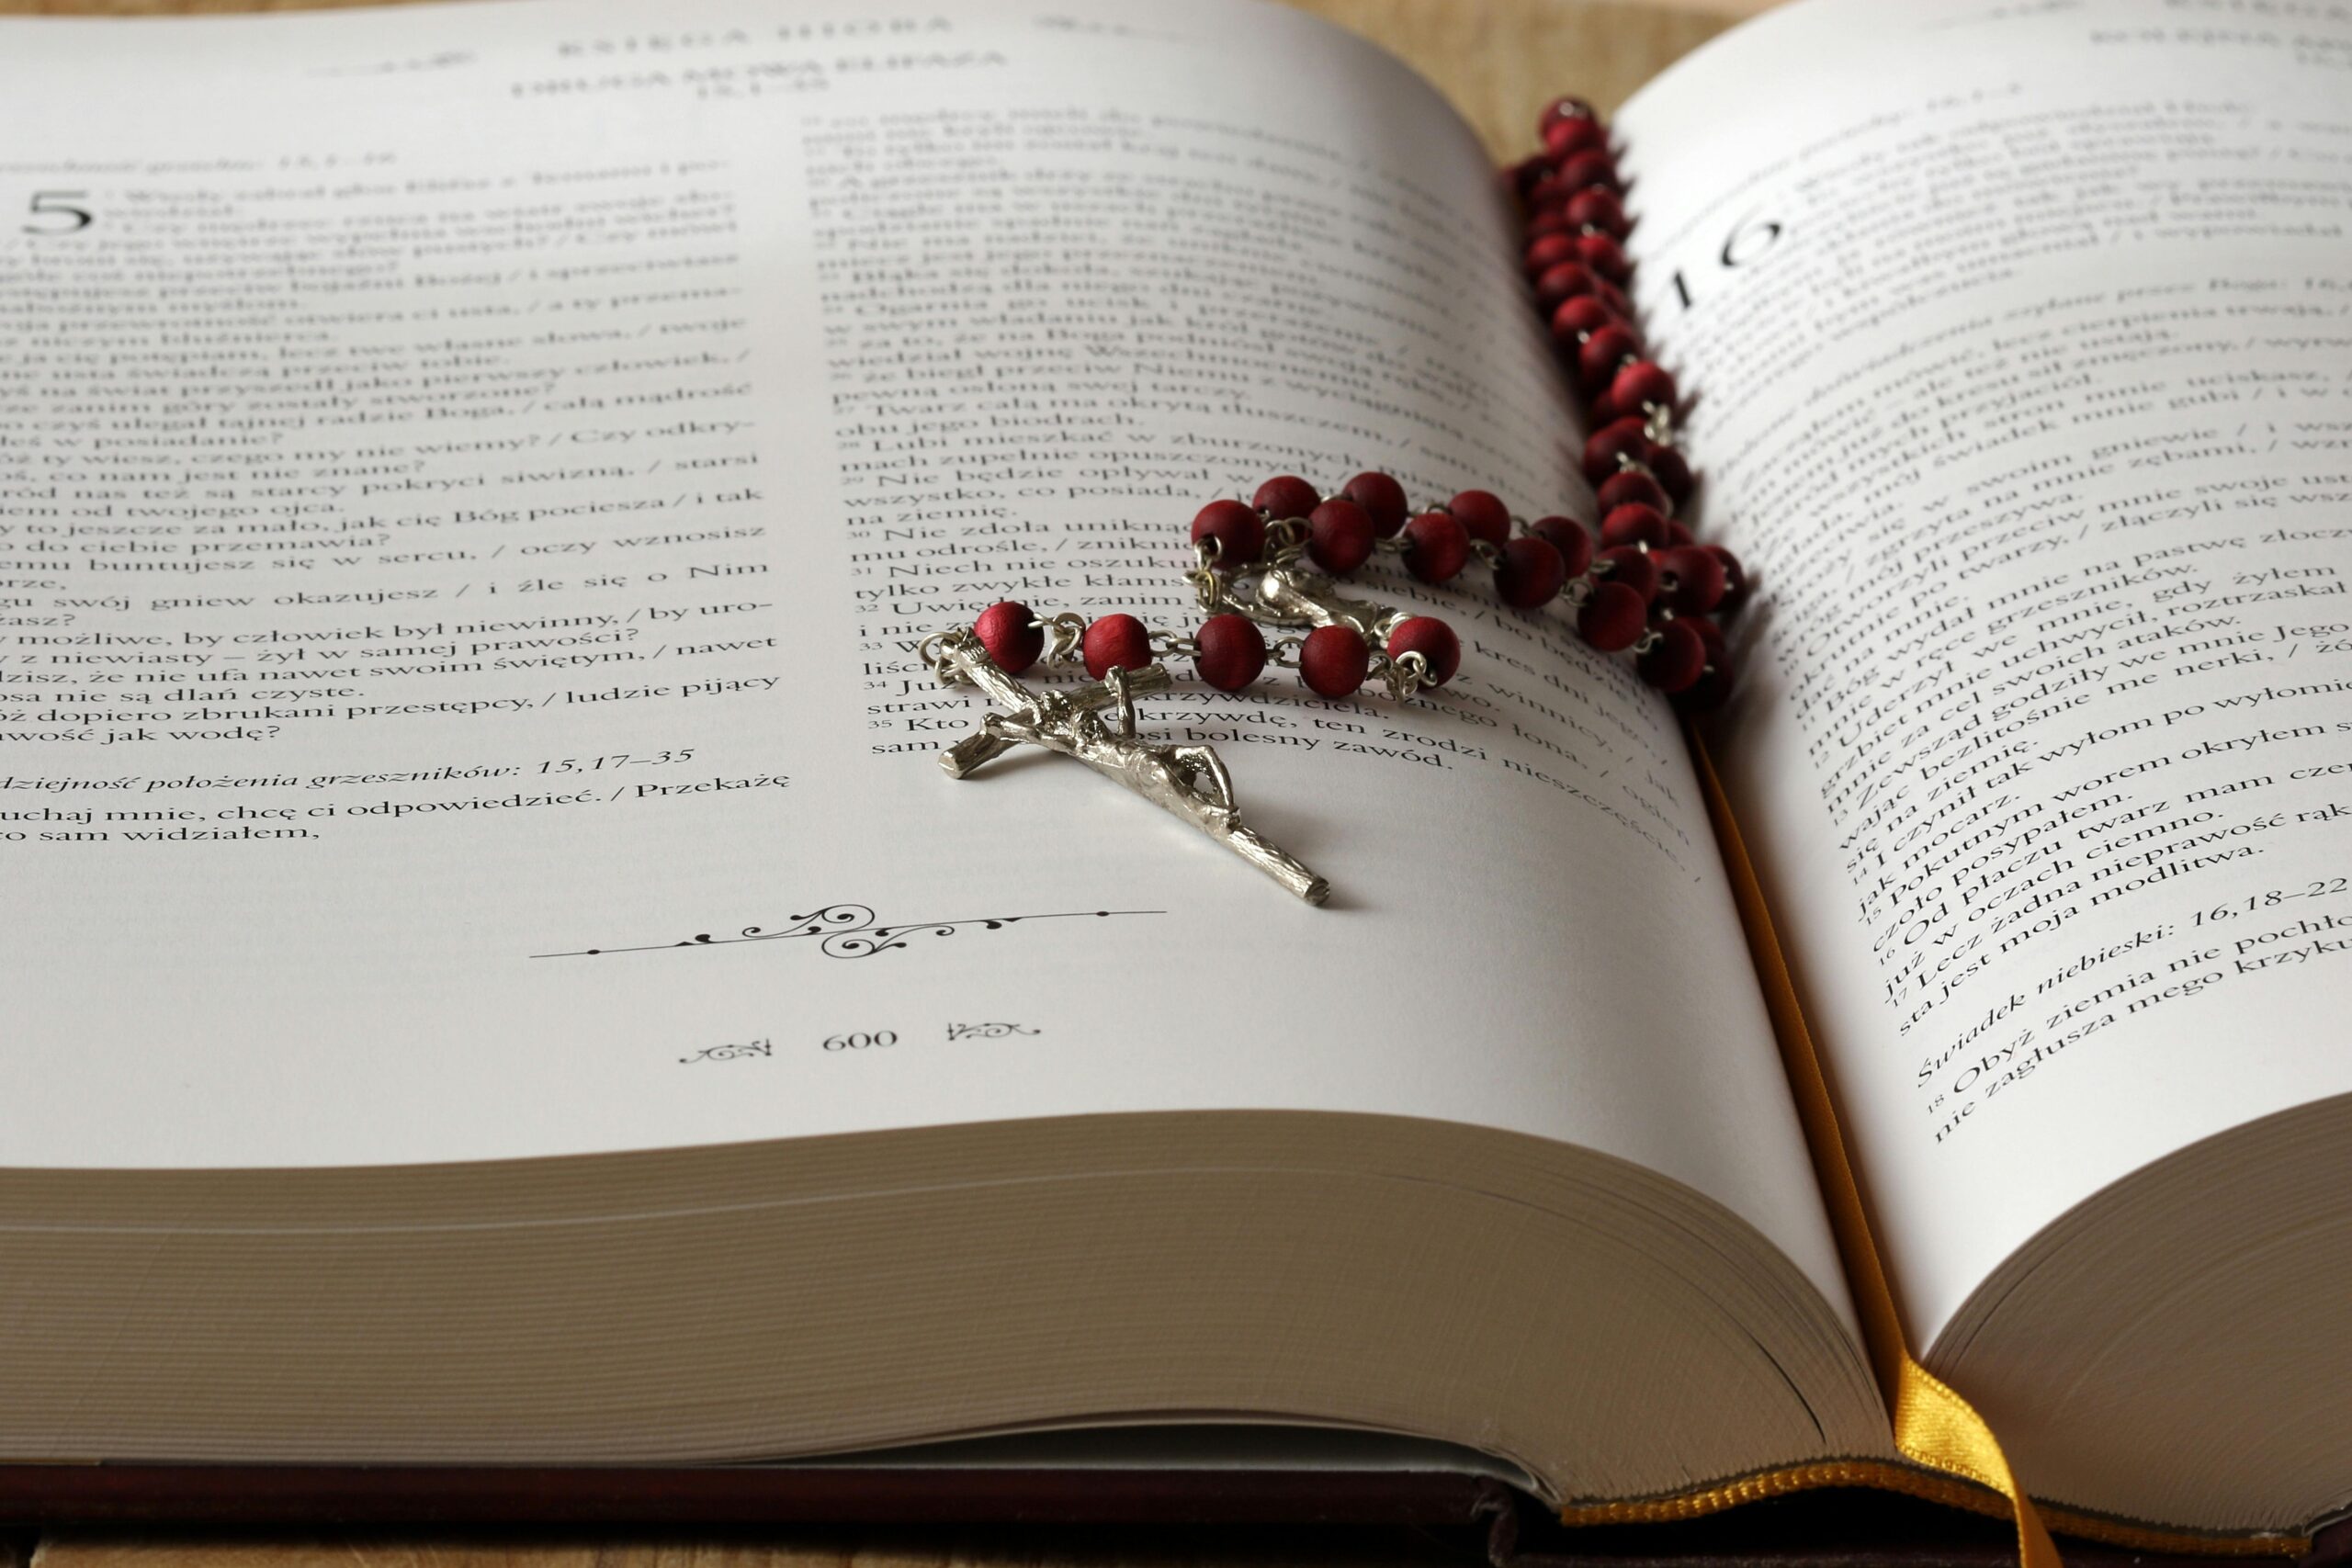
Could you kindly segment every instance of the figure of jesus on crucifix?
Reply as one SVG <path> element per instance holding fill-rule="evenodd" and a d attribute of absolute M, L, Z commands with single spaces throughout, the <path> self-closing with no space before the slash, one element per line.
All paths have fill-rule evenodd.
<path fill-rule="evenodd" d="M 941 752 L 942 767 L 958 780 L 1017 745 L 1029 744 L 1077 759 L 1200 829 L 1311 904 L 1322 904 L 1329 890 L 1325 879 L 1254 832 L 1241 821 L 1229 774 L 1215 750 L 1205 746 L 1160 744 L 1136 734 L 1134 696 L 1169 687 L 1167 670 L 1156 663 L 1133 671 L 1114 668 L 1105 681 L 1064 691 L 1034 692 L 998 666 L 970 630 L 959 629 L 934 639 L 942 680 L 968 679 L 1005 711 L 989 713 L 980 728 Z M 1113 709 L 1114 721 L 1107 725 L 1098 709 Z"/>

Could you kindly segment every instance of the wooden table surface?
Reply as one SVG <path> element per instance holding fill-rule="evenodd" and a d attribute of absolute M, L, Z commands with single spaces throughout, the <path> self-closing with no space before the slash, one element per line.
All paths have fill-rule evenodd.
<path fill-rule="evenodd" d="M 1462 1544 L 1384 1533 L 1322 1530 L 880 1530 L 869 1529 L 617 1536 L 358 1534 L 328 1538 L 54 1532 L 38 1539 L 0 1535 L 0 1568 L 304 1568 L 333 1562 L 353 1568 L 1409 1568 L 1469 1562 Z M 1574 91 L 1610 109 L 1667 62 L 1771 0 L 1292 0 L 1379 42 L 1444 89 L 1505 161 L 1532 151 L 1533 117 L 1551 96 Z M 0 15 L 138 15 L 302 8 L 367 0 L 0 0 Z"/>

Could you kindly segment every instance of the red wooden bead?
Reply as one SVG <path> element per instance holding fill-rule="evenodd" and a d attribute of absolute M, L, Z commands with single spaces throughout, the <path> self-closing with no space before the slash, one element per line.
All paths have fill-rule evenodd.
<path fill-rule="evenodd" d="M 1591 232 L 1578 235 L 1575 241 L 1577 256 L 1600 277 L 1621 284 L 1632 276 L 1632 266 L 1617 239 L 1604 232 Z"/>
<path fill-rule="evenodd" d="M 1659 602 L 1679 613 L 1704 614 L 1718 607 L 1726 587 L 1726 576 L 1721 562 L 1705 549 L 1693 546 L 1672 547 L 1657 552 L 1656 559 L 1660 571 Z"/>
<path fill-rule="evenodd" d="M 1086 628 L 1080 642 L 1084 664 L 1091 677 L 1100 682 L 1113 667 L 1137 671 L 1153 662 L 1148 628 L 1132 615 L 1116 614 L 1093 620 Z"/>
<path fill-rule="evenodd" d="M 1621 363 L 1639 352 L 1639 343 L 1631 331 L 1623 326 L 1610 326 L 1589 334 L 1577 354 L 1579 379 L 1588 395 L 1596 394 L 1611 384 Z"/>
<path fill-rule="evenodd" d="M 1670 521 L 1654 508 L 1635 504 L 1615 507 L 1603 517 L 1600 532 L 1600 543 L 1607 547 L 1639 546 L 1662 548 L 1669 543 Z"/>
<path fill-rule="evenodd" d="M 1611 325 L 1623 328 L 1627 325 L 1595 297 L 1588 293 L 1565 299 L 1553 311 L 1550 322 L 1551 333 L 1564 345 L 1578 342 L 1583 337 Z M 1579 275 L 1590 276 L 1578 266 Z"/>
<path fill-rule="evenodd" d="M 1678 520 L 1669 518 L 1667 523 L 1668 545 L 1679 547 L 1693 545 L 1697 542 L 1695 535 L 1687 525 Z"/>
<path fill-rule="evenodd" d="M 1579 262 L 1569 261 L 1546 268 L 1535 278 L 1534 287 L 1539 307 L 1555 313 L 1564 303 L 1578 296 L 1589 295 L 1596 285 L 1593 274 Z"/>
<path fill-rule="evenodd" d="M 1547 155 L 1536 154 L 1521 160 L 1508 170 L 1508 177 L 1510 184 L 1523 200 L 1537 184 L 1552 173 L 1552 161 Z"/>
<path fill-rule="evenodd" d="M 1677 401 L 1677 389 L 1673 376 L 1651 360 L 1637 360 L 1619 368 L 1611 380 L 1608 393 L 1617 403 L 1629 409 L 1645 409 L 1652 405 L 1670 409 Z"/>
<path fill-rule="evenodd" d="M 1687 712 L 1707 712 L 1721 706 L 1730 694 L 1736 683 L 1736 665 L 1727 652 L 1711 649 L 1707 670 L 1693 684 L 1676 694 L 1673 700 L 1677 707 Z"/>
<path fill-rule="evenodd" d="M 1656 593 L 1658 575 L 1654 557 L 1635 546 L 1602 547 L 1596 558 L 1596 570 L 1600 571 L 1602 580 L 1622 585 L 1637 594 L 1646 607 Z"/>
<path fill-rule="evenodd" d="M 1621 505 L 1633 504 L 1647 505 L 1662 513 L 1671 511 L 1671 502 L 1661 486 L 1648 474 L 1636 470 L 1625 470 L 1612 476 L 1599 488 L 1598 498 L 1604 513 Z"/>
<path fill-rule="evenodd" d="M 1216 539 L 1218 547 L 1213 564 L 1229 570 L 1256 560 L 1262 551 L 1265 540 L 1265 523 L 1257 511 L 1237 500 L 1219 500 L 1205 506 L 1194 516 L 1190 537 L 1196 545 L 1205 539 Z"/>
<path fill-rule="evenodd" d="M 1646 465 L 1678 506 L 1687 502 L 1694 487 L 1694 477 L 1687 460 L 1680 452 L 1668 446 L 1657 446 L 1653 447 Z"/>
<path fill-rule="evenodd" d="M 1252 502 L 1271 522 L 1308 517 L 1322 499 L 1313 486 L 1296 476 L 1283 475 L 1270 479 L 1261 485 L 1253 496 Z"/>
<path fill-rule="evenodd" d="M 1634 318 L 1634 312 L 1628 297 L 1618 285 L 1605 278 L 1596 280 L 1595 294 L 1622 318 L 1629 321 Z"/>
<path fill-rule="evenodd" d="M 1530 276 L 1539 276 L 1551 267 L 1566 262 L 1579 261 L 1578 236 L 1568 233 L 1548 233 L 1537 237 L 1527 245 L 1524 254 L 1524 268 Z"/>
<path fill-rule="evenodd" d="M 1510 513 L 1506 504 L 1490 492 L 1480 490 L 1468 490 L 1453 495 L 1445 507 L 1463 526 L 1472 539 L 1499 546 L 1510 536 Z"/>
<path fill-rule="evenodd" d="M 1565 578 L 1570 580 L 1583 576 L 1591 564 L 1594 549 L 1591 535 L 1581 523 L 1565 516 L 1548 515 L 1534 520 L 1527 525 L 1530 535 L 1551 543 L 1563 558 Z"/>
<path fill-rule="evenodd" d="M 1657 627 L 1657 640 L 1636 659 L 1636 671 L 1644 682 L 1667 694 L 1680 693 L 1694 684 L 1704 674 L 1708 661 L 1707 649 L 1699 633 L 1680 620 L 1670 620 Z"/>
<path fill-rule="evenodd" d="M 1392 629 L 1385 647 L 1392 660 L 1410 652 L 1419 652 L 1426 664 L 1430 683 L 1442 686 L 1459 669 L 1462 649 L 1458 637 L 1443 620 L 1427 615 L 1408 617 Z"/>
<path fill-rule="evenodd" d="M 1538 213 L 1555 211 L 1565 213 L 1566 204 L 1580 187 L 1567 184 L 1556 171 L 1549 171 L 1528 190 L 1526 199 L 1530 211 Z"/>
<path fill-rule="evenodd" d="M 1548 128 L 1553 122 L 1562 119 L 1597 119 L 1597 114 L 1589 101 L 1572 95 L 1559 96 L 1551 101 L 1542 112 L 1539 120 L 1539 130 Z"/>
<path fill-rule="evenodd" d="M 1405 525 L 1405 563 L 1413 575 L 1426 582 L 1440 583 L 1450 581 L 1464 568 L 1470 553 L 1468 534 L 1460 520 L 1446 512 L 1430 512 L 1415 516 Z"/>
<path fill-rule="evenodd" d="M 1365 511 L 1378 536 L 1392 536 L 1402 527 L 1409 510 L 1406 492 L 1398 481 L 1384 472 L 1371 471 L 1356 475 L 1343 486 L 1340 494 Z"/>
<path fill-rule="evenodd" d="M 1524 237 L 1529 241 L 1552 233 L 1577 233 L 1581 227 L 1572 222 L 1564 209 L 1555 209 L 1532 215 L 1525 227 Z"/>
<path fill-rule="evenodd" d="M 1600 186 L 1614 191 L 1621 188 L 1614 161 L 1606 152 L 1588 151 L 1572 155 L 1560 164 L 1554 178 L 1556 183 L 1574 190 Z"/>
<path fill-rule="evenodd" d="M 1566 563 L 1558 548 L 1544 537 L 1532 535 L 1507 539 L 1501 546 L 1495 570 L 1496 591 L 1504 604 L 1515 609 L 1532 609 L 1546 604 L 1558 595 L 1566 581 Z"/>
<path fill-rule="evenodd" d="M 1375 537 L 1373 521 L 1363 507 L 1351 500 L 1336 497 L 1318 505 L 1309 516 L 1308 554 L 1321 570 L 1339 576 L 1362 566 L 1373 552 Z"/>
<path fill-rule="evenodd" d="M 1594 229 L 1622 240 L 1629 232 L 1630 225 L 1621 201 L 1613 192 L 1601 188 L 1588 188 L 1568 198 L 1563 216 L 1577 230 Z"/>
<path fill-rule="evenodd" d="M 984 610 L 975 622 L 972 629 L 991 660 L 1008 674 L 1018 675 L 1029 669 L 1042 653 L 1045 644 L 1045 632 L 1031 609 L 1017 602 L 1000 602 Z"/>
<path fill-rule="evenodd" d="M 1655 383 L 1641 381 L 1626 382 L 1622 378 L 1629 365 L 1622 363 L 1617 371 L 1611 373 L 1607 385 L 1591 398 L 1589 407 L 1590 417 L 1600 423 L 1625 417 L 1650 417 L 1640 399 L 1624 395 L 1641 390 L 1646 385 L 1655 390 Z M 1597 291 L 1593 297 L 1598 303 L 1600 298 Z M 1633 364 L 1643 363 L 1637 358 Z"/>
<path fill-rule="evenodd" d="M 1703 615 L 1683 615 L 1675 617 L 1679 624 L 1688 626 L 1700 636 L 1707 649 L 1710 662 L 1721 662 L 1727 655 L 1727 646 L 1724 637 L 1714 620 Z"/>
<path fill-rule="evenodd" d="M 1262 633 L 1257 625 L 1239 614 L 1228 613 L 1212 616 L 1202 624 L 1195 634 L 1197 671 L 1204 681 L 1221 691 L 1237 692 L 1248 687 L 1261 672 L 1267 660 L 1267 646 Z"/>
<path fill-rule="evenodd" d="M 1639 638 L 1645 625 L 1646 604 L 1643 597 L 1619 581 L 1605 581 L 1598 584 L 1577 613 L 1577 633 L 1592 647 L 1610 653 L 1627 648 Z"/>
<path fill-rule="evenodd" d="M 1645 422 L 1636 416 L 1615 419 L 1595 430 L 1584 446 L 1581 461 L 1582 473 L 1589 483 L 1598 486 L 1622 468 L 1621 455 L 1640 462 L 1645 460 L 1653 445 L 1646 433 Z"/>
<path fill-rule="evenodd" d="M 1753 581 L 1744 565 L 1734 554 L 1723 547 L 1711 545 L 1702 547 L 1716 558 L 1725 571 L 1725 591 L 1716 608 L 1719 614 L 1726 615 L 1736 613 L 1747 600 L 1752 592 Z"/>
<path fill-rule="evenodd" d="M 1590 117 L 1575 117 L 1554 120 L 1544 127 L 1542 137 L 1547 152 L 1556 160 L 1583 152 L 1606 149 L 1609 138 L 1607 129 Z"/>
<path fill-rule="evenodd" d="M 1333 624 L 1317 627 L 1304 639 L 1299 650 L 1299 667 L 1304 683 L 1325 698 L 1340 698 L 1355 693 L 1363 683 L 1369 673 L 1370 648 L 1361 634 L 1346 624 Z"/>

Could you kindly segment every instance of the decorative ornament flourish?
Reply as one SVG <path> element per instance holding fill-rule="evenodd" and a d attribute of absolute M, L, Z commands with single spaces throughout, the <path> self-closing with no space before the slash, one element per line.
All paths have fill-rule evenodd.
<path fill-rule="evenodd" d="M 700 933 L 679 941 L 532 954 L 534 958 L 594 957 L 817 938 L 819 951 L 831 959 L 857 959 L 906 948 L 918 937 L 950 937 L 968 929 L 994 932 L 1024 922 L 1086 918 L 1103 919 L 1165 914 L 1164 910 L 1103 909 L 971 917 L 877 924 L 876 911 L 866 905 L 830 904 L 809 914 L 791 916 L 786 925 L 772 929 L 750 925 L 732 937 Z"/>

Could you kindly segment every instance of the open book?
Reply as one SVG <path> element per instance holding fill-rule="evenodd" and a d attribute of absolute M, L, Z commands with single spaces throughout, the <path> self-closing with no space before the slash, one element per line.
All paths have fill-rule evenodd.
<path fill-rule="evenodd" d="M 575 0 L 222 21 L 0 23 L 0 830 L 9 998 L 0 1016 L 0 1458 L 26 1461 L 601 1465 L 781 1461 L 1044 1432 L 1147 1427 L 1198 1461 L 1490 1473 L 1566 1512 L 1905 1471 L 1822 1171 L 1850 1156 L 1910 1350 L 1981 1411 L 2030 1491 L 2078 1518 L 2291 1540 L 2352 1499 L 2352 23 L 2337 9 L 1814 0 L 1728 34 L 1646 89 L 1618 120 L 1642 314 L 1686 391 L 1698 526 L 1757 569 L 1739 693 L 1695 755 L 1669 704 L 1577 641 L 1566 618 L 1387 573 L 1376 590 L 1463 629 L 1461 675 L 1412 705 L 1191 681 L 1141 701 L 1149 729 L 1221 750 L 1253 822 L 1330 879 L 1329 907 L 1300 904 L 1086 770 L 1044 756 L 956 784 L 934 758 L 985 706 L 934 682 L 917 649 L 998 600 L 1182 623 L 1193 512 L 1273 474 L 1396 473 L 1417 499 L 1481 485 L 1522 512 L 1591 515 L 1575 409 L 1523 279 L 1510 184 L 1433 89 L 1353 38 L 1273 6 L 946 0 L 921 8 Z M 1773 1007 L 1808 1016 L 1847 1142 L 1810 1141 Z"/>

